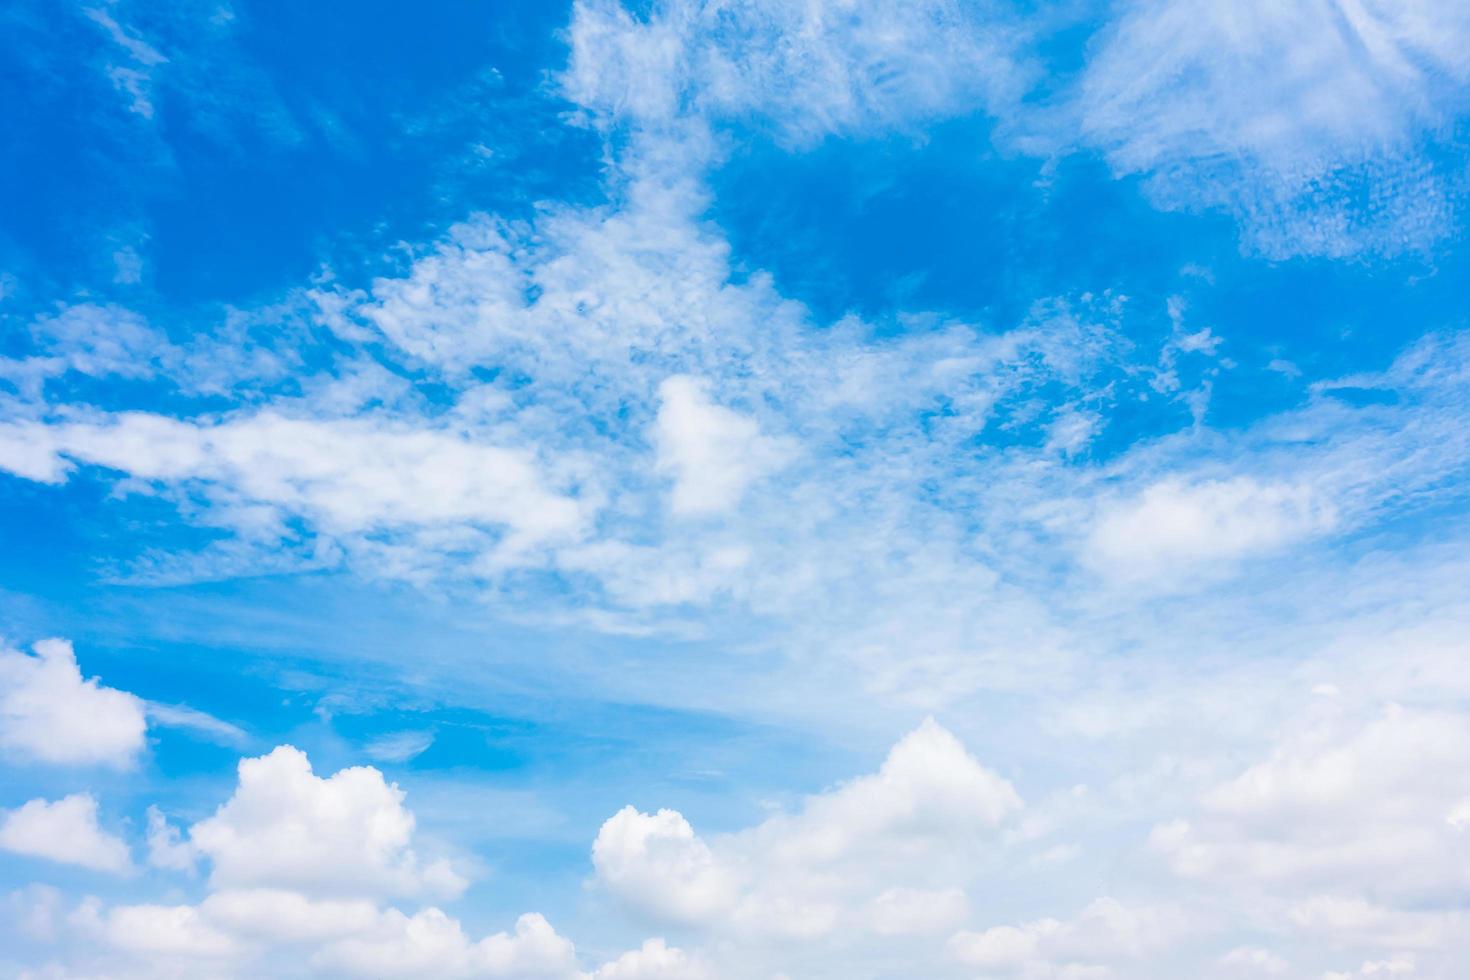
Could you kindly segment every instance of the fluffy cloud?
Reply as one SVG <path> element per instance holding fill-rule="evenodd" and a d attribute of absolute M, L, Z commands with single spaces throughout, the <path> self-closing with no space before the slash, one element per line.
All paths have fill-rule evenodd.
<path fill-rule="evenodd" d="M 128 848 L 122 840 L 104 831 L 98 824 L 98 803 L 90 794 L 80 793 L 52 802 L 42 799 L 34 799 L 6 813 L 0 821 L 0 849 L 15 853 L 102 871 L 120 873 L 128 870 L 131 864 Z"/>
<path fill-rule="evenodd" d="M 1016 926 L 999 926 L 981 931 L 961 931 L 949 938 L 949 951 L 960 962 L 989 972 L 1022 973 L 1028 977 L 1111 976 L 1106 961 L 1135 960 L 1154 954 L 1177 941 L 1188 925 L 1180 912 L 1165 908 L 1125 904 L 1109 897 L 1089 903 L 1074 919 L 1065 922 L 1047 918 Z"/>
<path fill-rule="evenodd" d="M 582 970 L 575 948 L 539 914 L 521 915 L 513 930 L 472 940 L 456 918 L 431 905 L 410 913 L 381 903 L 384 896 L 457 895 L 467 884 L 443 862 L 421 863 L 410 846 L 416 821 L 403 804 L 404 794 L 372 767 L 347 768 L 325 778 L 315 776 L 304 753 L 284 745 L 264 757 L 241 760 L 237 789 L 215 814 L 192 825 L 185 841 L 155 807 L 149 809 L 150 862 L 160 867 L 189 871 L 199 859 L 210 861 L 209 892 L 198 904 L 107 904 L 89 897 L 63 919 L 81 946 L 120 956 L 119 968 L 183 976 L 275 975 L 309 961 L 314 975 L 479 977 L 529 980 L 705 980 L 701 960 L 655 939 L 588 972 Z M 81 795 L 50 803 L 38 799 L 5 816 L 0 825 L 0 848 L 120 872 L 130 867 L 126 845 L 97 828 L 95 800 Z M 13 894 L 17 917 L 55 934 L 61 895 L 46 888 Z"/>
<path fill-rule="evenodd" d="M 1189 483 L 1169 477 L 1145 488 L 1136 498 L 1112 504 L 1102 511 L 1084 543 L 1084 560 L 1100 574 L 1126 581 L 1187 577 L 1200 571 L 1271 551 L 1334 526 L 1335 516 L 1332 506 L 1310 487 L 1260 482 L 1245 476 L 1229 479 Z"/>
<path fill-rule="evenodd" d="M 736 505 L 750 483 L 778 467 L 789 452 L 781 443 L 762 435 L 757 422 L 711 401 L 703 384 L 697 379 L 677 375 L 664 381 L 659 388 L 661 404 L 655 420 L 654 437 L 660 470 L 673 476 L 671 507 L 675 514 L 694 515 L 720 512 Z"/>
<path fill-rule="evenodd" d="M 197 908 L 185 905 L 124 905 L 104 909 L 99 901 L 89 899 L 72 916 L 72 925 L 84 936 L 107 947 L 150 960 L 177 958 L 215 960 L 231 959 L 242 954 L 242 947 L 236 940 L 210 924 Z"/>
<path fill-rule="evenodd" d="M 322 420 L 296 419 L 268 413 L 213 424 L 188 422 L 157 415 L 126 412 L 103 424 L 79 423 L 24 427 L 19 439 L 49 448 L 53 461 L 40 468 L 64 473 L 68 459 L 117 470 L 146 481 L 211 481 L 223 484 L 245 502 L 271 505 L 306 515 L 328 532 L 343 534 L 414 526 L 465 523 L 508 528 L 513 541 L 524 544 L 577 532 L 581 517 L 577 502 L 548 488 L 532 453 L 476 443 L 454 433 L 402 428 L 365 419 Z M 0 441 L 0 467 L 25 475 L 41 465 L 31 456 L 13 459 Z"/>
<path fill-rule="evenodd" d="M 0 748 L 49 763 L 74 765 L 93 764 L 127 767 L 144 747 L 147 722 L 144 703 L 130 693 L 102 686 L 96 678 L 83 679 L 71 643 L 52 638 L 35 644 L 35 656 L 0 648 Z"/>
<path fill-rule="evenodd" d="M 1470 767 L 1462 748 L 1470 742 L 1470 718 L 1460 713 L 1393 706 L 1356 727 L 1347 719 L 1319 721 L 1285 737 L 1267 758 L 1205 794 L 1194 817 L 1160 825 L 1153 831 L 1152 842 L 1178 873 L 1191 877 L 1261 883 L 1279 891 L 1328 888 L 1426 901 L 1448 898 L 1470 885 L 1470 873 L 1458 863 L 1437 858 L 1462 848 L 1463 836 L 1452 820 L 1458 804 L 1470 794 Z"/>
<path fill-rule="evenodd" d="M 614 892 L 650 915 L 674 921 L 704 922 L 720 915 L 732 907 L 737 895 L 736 875 L 718 861 L 707 844 L 696 836 L 690 824 L 677 811 L 661 810 L 652 815 L 641 813 L 629 805 L 602 824 L 591 853 L 600 879 Z"/>
<path fill-rule="evenodd" d="M 236 793 L 210 817 L 191 826 L 189 844 L 211 862 L 210 883 L 214 888 L 281 887 L 318 895 L 457 895 L 467 884 L 445 861 L 422 863 L 410 847 L 415 825 L 414 817 L 403 805 L 404 794 L 372 767 L 351 767 L 324 778 L 315 775 L 304 752 L 282 745 L 266 756 L 241 761 Z"/>
<path fill-rule="evenodd" d="M 591 980 L 708 980 L 713 976 L 701 961 L 679 949 L 670 947 L 661 939 L 649 939 L 641 948 L 628 951 L 616 959 L 601 966 L 592 975 Z"/>
<path fill-rule="evenodd" d="M 573 946 L 537 914 L 524 915 L 517 921 L 514 934 L 498 933 L 472 944 L 464 935 L 459 922 L 432 908 L 409 917 L 390 909 L 370 935 L 340 940 L 314 956 L 315 964 L 359 976 L 384 977 L 419 977 L 429 975 L 447 977 L 504 977 L 531 980 L 576 980 L 579 976 Z"/>
<path fill-rule="evenodd" d="M 830 934 L 842 924 L 877 928 L 889 934 L 937 932 L 952 926 L 965 905 L 961 885 L 977 850 L 992 842 L 992 830 L 1022 805 L 1011 784 L 982 767 L 951 734 L 930 720 L 894 746 L 879 771 L 809 799 L 798 813 L 776 815 L 756 827 L 705 842 L 675 810 L 648 815 L 627 807 L 603 824 L 592 849 L 600 884 L 628 906 L 655 918 L 755 934 L 813 937 Z"/>

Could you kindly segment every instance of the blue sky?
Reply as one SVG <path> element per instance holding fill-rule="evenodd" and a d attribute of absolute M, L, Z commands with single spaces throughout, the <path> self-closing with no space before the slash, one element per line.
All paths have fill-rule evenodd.
<path fill-rule="evenodd" d="M 1466 674 L 1470 344 L 1465 316 L 1470 14 L 1455 4 L 1334 0 L 1021 3 L 894 2 L 270 4 L 12 3 L 0 17 L 0 88 L 11 119 L 0 158 L 0 614 L 0 974 L 19 977 L 491 977 L 617 980 L 864 978 L 1453 978 L 1470 948 L 1470 684 Z"/>

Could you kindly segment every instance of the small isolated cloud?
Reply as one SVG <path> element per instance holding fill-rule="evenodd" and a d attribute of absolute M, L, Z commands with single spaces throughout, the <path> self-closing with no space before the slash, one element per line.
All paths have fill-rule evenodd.
<path fill-rule="evenodd" d="M 670 505 L 674 514 L 690 516 L 719 513 L 737 505 L 749 484 L 781 467 L 791 452 L 782 442 L 763 435 L 756 421 L 711 401 L 706 384 L 690 376 L 675 376 L 664 381 L 659 388 L 661 403 L 653 429 L 660 471 L 674 478 Z"/>
<path fill-rule="evenodd" d="M 249 739 L 247 733 L 239 727 L 202 711 L 183 705 L 167 705 L 151 701 L 147 706 L 147 716 L 154 725 L 186 729 L 212 741 L 228 745 L 241 745 Z"/>
<path fill-rule="evenodd" d="M 102 686 L 97 678 L 83 679 L 72 645 L 63 639 L 48 639 L 34 645 L 35 656 L 0 648 L 0 748 L 41 762 L 65 765 L 99 764 L 120 768 L 130 766 L 144 747 L 147 723 L 145 702 L 130 693 Z"/>
<path fill-rule="evenodd" d="M 764 117 L 792 144 L 812 143 L 828 134 L 909 126 L 917 119 L 1004 102 L 1019 94 L 1028 72 L 1016 50 L 1025 33 L 1018 18 L 1008 18 L 999 4 L 956 5 L 948 0 L 925 0 L 794 4 L 769 0 L 735 5 L 688 0 L 659 4 L 648 17 L 636 17 L 617 0 L 590 0 L 576 4 L 570 29 L 571 61 L 561 80 L 567 96 L 605 119 L 657 129 L 690 114 L 716 118 Z"/>
<path fill-rule="evenodd" d="M 411 760 L 426 751 L 434 742 L 435 734 L 431 731 L 405 731 L 385 734 L 373 739 L 365 745 L 363 751 L 371 759 L 381 762 L 401 763 Z"/>
<path fill-rule="evenodd" d="M 80 792 L 53 802 L 42 799 L 34 799 L 13 810 L 6 812 L 0 822 L 0 850 L 101 871 L 124 873 L 132 866 L 127 846 L 122 840 L 104 831 L 98 824 L 98 803 L 90 794 Z"/>

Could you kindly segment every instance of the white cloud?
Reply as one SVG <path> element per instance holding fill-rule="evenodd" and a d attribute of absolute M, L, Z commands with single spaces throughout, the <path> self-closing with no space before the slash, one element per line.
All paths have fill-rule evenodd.
<path fill-rule="evenodd" d="M 50 638 L 34 644 L 35 656 L 0 648 L 0 748 L 47 763 L 71 765 L 100 764 L 122 768 L 131 765 L 145 745 L 146 719 L 144 702 L 129 693 L 102 686 L 96 678 L 83 678 L 70 642 Z"/>
<path fill-rule="evenodd" d="M 1429 245 L 1451 227 L 1453 187 L 1420 150 L 1466 104 L 1470 65 L 1462 54 L 1470 37 L 1470 18 L 1459 5 L 1428 1 L 1331 3 L 1317 0 L 1256 0 L 1222 5 L 1202 0 L 1148 0 L 1125 5 L 1118 20 L 1104 29 L 1084 70 L 1076 105 L 1084 138 L 1102 147 L 1117 172 L 1149 176 L 1152 195 L 1166 207 L 1221 207 L 1235 211 L 1248 245 L 1268 255 L 1347 255 L 1366 250 L 1392 252 Z"/>
<path fill-rule="evenodd" d="M 236 793 L 212 816 L 191 826 L 189 844 L 211 862 L 210 882 L 213 888 L 280 887 L 317 895 L 457 895 L 467 884 L 445 861 L 421 862 L 410 846 L 416 824 L 413 816 L 403 805 L 404 793 L 372 767 L 351 767 L 324 778 L 315 775 L 304 752 L 283 745 L 267 755 L 241 761 Z"/>
<path fill-rule="evenodd" d="M 146 837 L 148 849 L 148 863 L 154 867 L 192 873 L 196 868 L 199 857 L 198 851 L 183 839 L 178 828 L 173 826 L 156 806 L 150 806 L 147 811 L 147 826 Z"/>
<path fill-rule="evenodd" d="M 65 473 L 64 459 L 110 468 L 149 482 L 209 481 L 223 486 L 226 500 L 270 505 L 304 515 L 330 534 L 352 535 L 382 530 L 464 524 L 504 527 L 509 530 L 508 548 L 576 534 L 584 517 L 576 500 L 548 489 L 540 466 L 531 452 L 486 445 L 451 431 L 434 431 L 363 418 L 327 420 L 297 419 L 268 412 L 217 423 L 194 423 L 146 413 L 123 413 L 104 424 L 80 423 L 23 427 L 17 438 L 32 447 L 12 457 L 0 440 L 0 467 L 24 475 Z M 53 456 L 48 463 L 36 456 L 36 447 L 45 446 Z"/>
<path fill-rule="evenodd" d="M 187 729 L 220 744 L 239 746 L 248 740 L 246 732 L 238 726 L 214 717 L 205 712 L 183 705 L 167 705 L 151 701 L 147 706 L 147 716 L 154 725 Z"/>
<path fill-rule="evenodd" d="M 64 900 L 62 892 L 53 886 L 35 883 L 11 892 L 7 897 L 9 912 L 7 920 L 21 935 L 40 942 L 53 942 L 57 938 L 61 922 Z"/>
<path fill-rule="evenodd" d="M 131 866 L 128 848 L 122 840 L 104 831 L 98 824 L 98 803 L 90 794 L 78 793 L 53 801 L 34 799 L 15 809 L 5 812 L 0 822 L 0 849 L 23 855 L 115 873 L 126 872 Z"/>
<path fill-rule="evenodd" d="M 360 898 L 336 899 L 312 899 L 294 892 L 280 889 L 260 888 L 256 889 L 231 889 L 210 894 L 199 906 L 199 913 L 213 926 L 235 937 L 266 942 L 291 944 L 324 942 L 348 936 L 371 934 L 381 927 L 381 913 L 375 902 Z"/>
<path fill-rule="evenodd" d="M 409 917 L 390 909 L 371 937 L 346 939 L 326 947 L 312 962 L 357 975 L 375 977 L 405 976 L 480 977 L 505 977 L 520 980 L 575 980 L 579 977 L 574 948 L 570 942 L 557 934 L 541 915 L 529 914 L 519 917 L 513 934 L 499 933 L 471 944 L 457 921 L 432 908 Z"/>
<path fill-rule="evenodd" d="M 606 821 L 600 829 L 591 852 L 599 878 L 610 889 L 648 914 L 675 922 L 688 921 L 704 923 L 728 911 L 737 898 L 736 876 L 720 863 L 679 812 L 665 809 L 649 816 L 628 805 Z"/>
<path fill-rule="evenodd" d="M 668 809 L 651 816 L 627 807 L 603 824 L 592 850 L 600 884 L 630 907 L 659 919 L 698 925 L 712 930 L 809 938 L 830 934 L 846 922 L 854 933 L 879 925 L 891 934 L 932 932 L 964 908 L 963 886 L 977 853 L 993 842 L 993 829 L 1022 805 L 1010 783 L 981 767 L 950 733 L 930 720 L 894 746 L 879 771 L 808 799 L 799 812 L 777 815 L 748 830 L 703 841 L 681 815 Z"/>
<path fill-rule="evenodd" d="M 661 403 L 653 430 L 659 469 L 673 477 L 671 508 L 676 515 L 696 515 L 718 513 L 737 505 L 749 484 L 778 468 L 790 453 L 781 442 L 762 435 L 756 421 L 710 401 L 705 383 L 687 376 L 667 378 L 659 387 Z"/>
<path fill-rule="evenodd" d="M 1137 496 L 1104 506 L 1083 545 L 1083 559 L 1097 574 L 1125 582 L 1189 577 L 1246 558 L 1267 553 L 1332 528 L 1336 519 L 1333 507 L 1309 486 L 1261 482 L 1248 476 L 1190 483 L 1170 476 L 1144 488 Z"/>
<path fill-rule="evenodd" d="M 1189 928 L 1187 917 L 1177 909 L 1124 903 L 1107 897 L 1093 901 L 1071 920 L 1042 919 L 1017 926 L 1003 925 L 980 931 L 960 931 L 949 939 L 948 950 L 961 963 L 984 970 L 1023 973 L 1028 977 L 1063 977 L 1093 973 L 1108 975 L 1108 962 L 1120 960 L 1138 960 L 1159 953 L 1178 941 Z"/>
<path fill-rule="evenodd" d="M 638 949 L 628 951 L 616 959 L 601 966 L 592 974 L 591 980 L 710 980 L 713 975 L 702 962 L 677 948 L 670 947 L 661 939 L 649 939 Z"/>
<path fill-rule="evenodd" d="M 923 118 L 1008 102 L 1018 96 L 1028 74 L 1016 55 L 1025 28 L 999 4 L 960 4 L 944 0 L 863 3 L 835 0 L 798 4 L 766 0 L 736 5 L 690 0 L 665 4 L 641 18 L 613 0 L 585 0 L 576 4 L 570 29 L 571 61 L 561 81 L 568 97 L 608 120 L 626 121 L 645 127 L 667 126 L 688 115 L 730 119 L 751 116 L 768 120 L 788 143 L 810 143 L 830 133 L 909 126 Z"/>
<path fill-rule="evenodd" d="M 1439 859 L 1459 846 L 1456 829 L 1445 819 L 1470 789 L 1470 772 L 1460 747 L 1470 743 L 1470 718 L 1460 713 L 1392 706 L 1357 726 L 1345 719 L 1317 721 L 1283 737 L 1270 756 L 1204 794 L 1194 817 L 1160 825 L 1153 830 L 1153 844 L 1179 874 L 1206 879 L 1258 882 L 1277 889 L 1311 890 L 1321 888 L 1429 901 L 1459 892 L 1470 884 L 1470 872 L 1458 863 Z"/>
<path fill-rule="evenodd" d="M 111 948 L 146 957 L 179 957 L 213 959 L 227 959 L 239 956 L 243 951 L 239 943 L 207 922 L 198 909 L 185 905 L 121 905 L 105 909 L 95 900 L 89 900 L 71 915 L 72 924 L 82 934 Z"/>
<path fill-rule="evenodd" d="M 952 887 L 931 890 L 899 887 L 888 889 L 869 902 L 867 909 L 872 929 L 880 935 L 925 935 L 949 931 L 965 918 L 968 912 L 968 902 L 962 888 Z"/>
<path fill-rule="evenodd" d="M 1373 903 L 1362 898 L 1337 895 L 1319 895 L 1294 904 L 1288 911 L 1288 919 L 1299 935 L 1326 938 L 1332 945 L 1386 949 L 1414 949 L 1437 950 L 1466 935 L 1470 924 L 1470 915 L 1461 910 L 1400 909 Z"/>

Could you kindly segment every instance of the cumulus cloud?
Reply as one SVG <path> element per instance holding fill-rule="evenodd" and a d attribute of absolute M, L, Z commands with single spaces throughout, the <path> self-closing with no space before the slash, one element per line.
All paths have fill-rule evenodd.
<path fill-rule="evenodd" d="M 93 941 L 126 953 L 147 958 L 177 958 L 219 960 L 237 957 L 243 952 L 241 945 L 232 937 L 217 929 L 194 907 L 186 905 L 122 905 L 104 908 L 101 902 L 94 899 L 86 902 L 71 915 L 72 923 L 77 932 Z"/>
<path fill-rule="evenodd" d="M 709 980 L 714 976 L 700 960 L 677 948 L 670 947 L 661 939 L 649 939 L 638 949 L 628 951 L 616 959 L 601 966 L 592 974 L 591 980 Z"/>
<path fill-rule="evenodd" d="M 421 862 L 410 847 L 415 820 L 403 804 L 404 794 L 372 768 L 344 769 L 326 778 L 315 776 L 304 753 L 284 745 L 268 755 L 241 761 L 237 789 L 215 814 L 192 825 L 185 840 L 154 807 L 148 810 L 150 864 L 187 871 L 199 860 L 209 861 L 208 894 L 197 904 L 108 904 L 90 897 L 63 916 L 59 893 L 39 888 L 11 895 L 19 918 L 43 924 L 51 935 L 64 926 L 77 941 L 120 957 L 119 969 L 153 971 L 158 975 L 267 975 L 308 961 L 315 974 L 373 977 L 503 977 L 518 980 L 705 980 L 702 960 L 656 939 L 585 972 L 573 945 L 537 913 L 521 915 L 513 930 L 471 940 L 458 919 L 431 905 L 409 913 L 382 903 L 384 897 L 456 896 L 467 884 L 445 862 Z M 131 867 L 126 845 L 98 829 L 94 799 L 82 794 L 54 802 L 35 800 L 0 819 L 0 849 L 121 872 Z"/>
<path fill-rule="evenodd" d="M 415 828 L 414 816 L 403 805 L 404 793 L 372 767 L 346 768 L 326 778 L 315 775 L 305 754 L 290 746 L 281 746 L 265 756 L 240 761 L 239 783 L 232 797 L 211 816 L 189 827 L 189 844 L 211 862 L 210 883 L 214 888 L 281 887 L 318 895 L 458 895 L 467 883 L 444 861 L 421 862 L 410 846 Z"/>
<path fill-rule="evenodd" d="M 976 851 L 993 842 L 993 829 L 1022 806 L 1013 786 L 978 763 L 949 732 L 930 720 L 896 744 L 878 771 L 806 800 L 800 812 L 779 814 L 750 829 L 704 841 L 679 813 L 666 809 L 650 816 L 627 807 L 603 824 L 592 849 L 599 883 L 631 908 L 658 919 L 753 934 L 811 937 L 830 934 L 841 925 L 876 927 L 891 934 L 935 932 L 951 924 L 964 907 L 963 879 Z"/>
<path fill-rule="evenodd" d="M 465 937 L 459 922 L 432 908 L 409 917 L 390 909 L 370 936 L 348 938 L 328 946 L 314 957 L 314 963 L 360 976 L 417 977 L 429 975 L 449 977 L 510 977 L 531 980 L 573 980 L 579 976 L 572 943 L 557 934 L 542 916 L 534 914 L 520 916 L 513 934 L 499 933 L 473 943 Z"/>
<path fill-rule="evenodd" d="M 5 812 L 0 822 L 0 848 L 14 853 L 106 872 L 121 873 L 130 869 L 131 861 L 127 846 L 121 839 L 104 831 L 98 823 L 98 805 L 96 799 L 87 793 L 78 793 L 53 801 L 34 799 L 13 810 Z"/>
<path fill-rule="evenodd" d="M 43 762 L 64 765 L 100 764 L 121 768 L 130 766 L 144 747 L 147 723 L 144 702 L 130 693 L 102 686 L 97 678 L 83 678 L 72 645 L 63 639 L 46 639 L 34 645 L 35 656 L 0 647 L 0 749 Z"/>
<path fill-rule="evenodd" d="M 1357 726 L 1345 719 L 1315 723 L 1283 738 L 1268 757 L 1204 794 L 1193 817 L 1158 825 L 1151 842 L 1179 874 L 1203 879 L 1246 881 L 1299 891 L 1326 888 L 1360 894 L 1392 895 L 1415 902 L 1441 900 L 1464 889 L 1470 880 L 1460 864 L 1435 859 L 1460 847 L 1459 833 L 1447 818 L 1470 789 L 1470 770 L 1461 748 L 1470 742 L 1470 719 L 1461 713 L 1393 706 Z"/>

